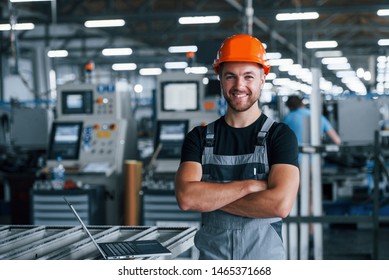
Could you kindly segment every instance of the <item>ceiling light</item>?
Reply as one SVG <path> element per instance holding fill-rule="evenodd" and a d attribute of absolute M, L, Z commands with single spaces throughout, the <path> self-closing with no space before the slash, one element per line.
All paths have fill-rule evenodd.
<path fill-rule="evenodd" d="M 357 77 L 362 78 L 363 77 L 365 72 L 363 68 L 358 68 L 356 72 L 357 76 Z"/>
<path fill-rule="evenodd" d="M 132 49 L 130 48 L 107 48 L 102 50 L 102 54 L 105 56 L 114 56 L 131 55 L 132 53 Z"/>
<path fill-rule="evenodd" d="M 207 24 L 216 23 L 220 22 L 220 17 L 218 16 L 194 16 L 192 17 L 180 17 L 178 20 L 180 24 Z"/>
<path fill-rule="evenodd" d="M 143 68 L 139 70 L 139 74 L 142 75 L 160 75 L 162 73 L 162 69 L 160 68 Z"/>
<path fill-rule="evenodd" d="M 352 71 L 340 71 L 336 72 L 336 76 L 339 78 L 351 77 L 355 77 L 356 76 L 356 72 L 351 70 Z"/>
<path fill-rule="evenodd" d="M 344 64 L 348 62 L 347 58 L 345 57 L 326 57 L 321 60 L 322 64 Z"/>
<path fill-rule="evenodd" d="M 336 57 L 343 56 L 342 52 L 338 50 L 334 50 L 336 51 L 319 51 L 315 52 L 315 56 L 318 58 L 329 57 Z"/>
<path fill-rule="evenodd" d="M 168 49 L 169 52 L 172 53 L 182 53 L 193 52 L 197 52 L 198 48 L 197 46 L 193 45 L 188 45 L 186 46 L 170 46 Z"/>
<path fill-rule="evenodd" d="M 338 46 L 338 43 L 335 41 L 308 41 L 307 43 L 306 41 L 305 47 L 309 49 L 322 48 L 334 48 Z"/>
<path fill-rule="evenodd" d="M 185 68 L 185 73 L 188 74 L 192 73 L 193 74 L 204 74 L 208 72 L 208 68 L 206 67 L 189 67 Z"/>
<path fill-rule="evenodd" d="M 50 50 L 50 52 L 49 50 L 47 54 L 48 56 L 48 57 L 52 58 L 67 57 L 68 55 L 68 51 L 64 50 Z"/>
<path fill-rule="evenodd" d="M 141 93 L 143 90 L 143 86 L 140 84 L 136 84 L 133 89 L 135 89 L 133 90 L 137 93 Z"/>
<path fill-rule="evenodd" d="M 112 65 L 112 69 L 115 71 L 128 71 L 135 70 L 137 67 L 138 66 L 134 63 L 117 63 Z"/>
<path fill-rule="evenodd" d="M 164 66 L 165 66 L 166 69 L 183 69 L 187 67 L 188 67 L 188 63 L 184 61 L 182 62 L 166 62 Z"/>
<path fill-rule="evenodd" d="M 329 70 L 347 70 L 351 69 L 351 65 L 348 63 L 344 63 L 346 64 L 328 64 L 327 67 Z"/>
<path fill-rule="evenodd" d="M 300 13 L 280 13 L 276 15 L 276 19 L 279 21 L 300 20 L 306 20 L 315 19 L 319 18 L 319 14 L 316 12 L 302 12 Z"/>
<path fill-rule="evenodd" d="M 381 46 L 388 46 L 389 44 L 389 39 L 381 39 L 378 41 L 378 45 Z"/>
<path fill-rule="evenodd" d="M 123 26 L 125 25 L 125 21 L 122 19 L 113 19 L 111 20 L 89 20 L 84 23 L 84 26 L 88 28 L 109 27 L 116 27 Z"/>
<path fill-rule="evenodd" d="M 270 65 L 273 66 L 290 65 L 292 65 L 294 63 L 292 59 L 273 59 L 269 60 Z"/>
<path fill-rule="evenodd" d="M 288 78 L 278 78 L 274 79 L 272 83 L 275 85 L 279 86 L 288 84 L 291 80 Z"/>
<path fill-rule="evenodd" d="M 271 72 L 271 74 L 270 72 L 267 76 L 266 74 L 266 80 L 272 80 L 276 79 L 277 75 L 276 74 Z"/>
<path fill-rule="evenodd" d="M 377 11 L 377 15 L 380 16 L 389 16 L 389 9 L 380 9 Z"/>
<path fill-rule="evenodd" d="M 370 81 L 372 77 L 371 72 L 369 71 L 365 71 L 363 77 L 364 80 L 366 81 Z"/>
<path fill-rule="evenodd" d="M 271 59 L 280 59 L 282 57 L 281 53 L 277 52 L 269 52 L 267 53 L 266 54 L 266 58 L 270 60 Z"/>
<path fill-rule="evenodd" d="M 12 29 L 15 30 L 31 30 L 35 28 L 35 25 L 32 23 L 16 23 L 13 27 Z M 0 31 L 7 31 L 11 30 L 11 26 L 10 24 L 0 24 Z"/>

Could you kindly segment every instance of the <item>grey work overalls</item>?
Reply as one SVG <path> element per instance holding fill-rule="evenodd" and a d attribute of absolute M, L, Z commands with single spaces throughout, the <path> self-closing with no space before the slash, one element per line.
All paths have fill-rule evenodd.
<path fill-rule="evenodd" d="M 216 211 L 202 213 L 202 225 L 195 237 L 195 244 L 200 252 L 200 259 L 218 259 L 222 260 L 241 259 L 285 259 L 285 253 L 281 235 L 282 222 L 280 218 L 256 219 L 233 215 L 218 210 Z M 260 180 L 268 179 L 269 167 L 267 155 L 266 137 L 270 128 L 275 121 L 268 118 L 257 135 L 257 142 L 254 153 L 250 154 L 231 156 L 216 155 L 213 153 L 214 131 L 214 123 L 209 124 L 207 127 L 206 143 L 202 157 L 203 173 L 202 181 L 213 182 L 227 182 L 235 180 L 255 179 Z"/>

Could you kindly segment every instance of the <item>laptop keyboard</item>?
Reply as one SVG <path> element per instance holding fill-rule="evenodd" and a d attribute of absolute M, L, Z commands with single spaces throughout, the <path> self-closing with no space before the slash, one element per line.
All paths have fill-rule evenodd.
<path fill-rule="evenodd" d="M 138 251 L 134 245 L 130 243 L 126 243 L 122 242 L 124 243 L 109 243 L 105 245 L 111 250 L 111 251 L 117 255 L 129 255 L 138 253 Z"/>

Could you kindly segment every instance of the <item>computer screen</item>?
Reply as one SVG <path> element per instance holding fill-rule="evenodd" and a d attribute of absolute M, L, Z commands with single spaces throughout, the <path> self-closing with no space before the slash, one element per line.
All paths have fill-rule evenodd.
<path fill-rule="evenodd" d="M 163 144 L 161 150 L 157 158 L 166 159 L 179 159 L 181 154 L 181 150 L 182 144 L 186 135 L 188 131 L 188 120 L 157 120 L 157 131 L 155 145 L 155 149 L 159 144 Z"/>
<path fill-rule="evenodd" d="M 199 81 L 169 81 L 161 83 L 161 111 L 195 111 L 199 110 Z"/>
<path fill-rule="evenodd" d="M 81 136 L 83 123 L 81 122 L 54 122 L 52 126 L 48 155 L 48 159 L 54 160 L 61 156 L 63 160 L 78 160 L 81 140 Z"/>
<path fill-rule="evenodd" d="M 68 91 L 70 90 L 61 92 L 62 114 L 66 115 L 71 114 L 93 114 L 93 90 L 82 90 Z"/>

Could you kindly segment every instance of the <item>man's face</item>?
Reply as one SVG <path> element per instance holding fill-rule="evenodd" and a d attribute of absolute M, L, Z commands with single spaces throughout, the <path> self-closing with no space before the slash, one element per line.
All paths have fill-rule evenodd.
<path fill-rule="evenodd" d="M 242 112 L 247 110 L 257 103 L 260 96 L 260 92 L 264 84 L 265 80 L 263 69 L 256 63 L 244 62 L 228 62 L 223 64 L 220 79 L 224 97 L 229 105 L 230 108 L 238 112 Z"/>

